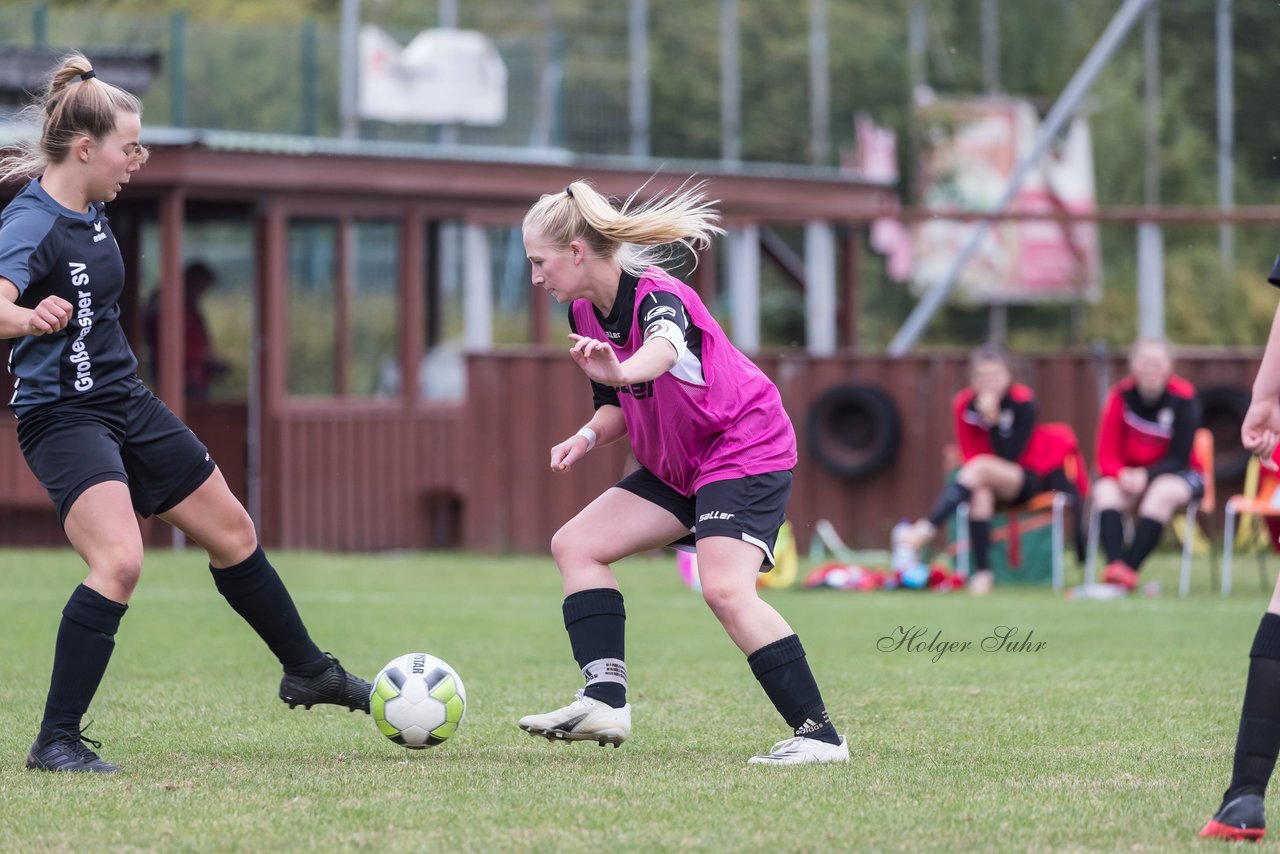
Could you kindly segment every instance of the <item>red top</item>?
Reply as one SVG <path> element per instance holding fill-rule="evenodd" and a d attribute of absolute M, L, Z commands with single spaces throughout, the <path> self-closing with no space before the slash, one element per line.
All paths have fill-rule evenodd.
<path fill-rule="evenodd" d="M 1097 434 L 1096 460 L 1101 477 L 1115 477 L 1125 467 L 1146 467 L 1149 477 L 1191 469 L 1202 473 L 1203 465 L 1192 453 L 1195 430 L 1200 426 L 1200 410 L 1194 387 L 1184 379 L 1171 375 L 1164 394 L 1152 404 L 1143 401 L 1137 390 L 1134 378 L 1128 377 L 1115 384 L 1110 391 L 1103 407 Z"/>
<path fill-rule="evenodd" d="M 1055 432 L 1046 430 L 1036 425 L 1037 411 L 1034 395 L 1029 386 L 1012 384 L 1001 401 L 1000 413 L 995 423 L 989 425 L 973 406 L 977 393 L 971 388 L 962 389 L 952 401 L 956 439 L 963 459 L 967 461 L 981 454 L 991 454 L 1014 462 L 1040 475 L 1046 475 L 1062 467 L 1071 448 Z"/>

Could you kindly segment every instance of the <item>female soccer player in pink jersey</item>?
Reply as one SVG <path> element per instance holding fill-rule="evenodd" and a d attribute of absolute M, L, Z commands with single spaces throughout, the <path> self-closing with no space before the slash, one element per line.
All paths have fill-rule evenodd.
<path fill-rule="evenodd" d="M 655 265 L 670 244 L 703 249 L 722 229 L 699 184 L 639 205 L 634 195 L 616 207 L 586 182 L 578 180 L 561 192 L 542 197 L 527 214 L 522 228 L 534 284 L 569 306 L 571 356 L 591 381 L 596 412 L 585 427 L 550 450 L 550 466 L 564 473 L 598 445 L 628 437 L 640 468 L 598 497 L 558 531 L 551 543 L 565 592 L 563 615 L 574 655 L 587 682 L 573 703 L 550 713 L 526 716 L 518 723 L 525 731 L 554 740 L 591 740 L 617 746 L 631 735 L 624 653 L 624 603 L 611 562 L 663 545 L 696 545 L 703 596 L 794 734 L 749 762 L 778 765 L 848 761 L 848 746 L 832 725 L 798 637 L 777 611 L 756 595 L 757 572 L 774 566 L 773 547 L 784 516 L 796 458 L 795 434 L 776 388 L 757 366 L 734 347 L 693 290 Z"/>

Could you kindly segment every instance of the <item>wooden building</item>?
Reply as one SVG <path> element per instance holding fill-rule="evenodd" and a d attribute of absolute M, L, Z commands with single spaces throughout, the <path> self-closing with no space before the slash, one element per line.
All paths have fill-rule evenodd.
<path fill-rule="evenodd" d="M 760 226 L 803 225 L 810 345 L 815 358 L 829 357 L 848 341 L 855 263 L 838 264 L 838 232 L 850 234 L 896 204 L 892 190 L 830 170 L 745 165 L 730 172 L 718 164 L 657 164 L 528 153 L 157 129 L 146 131 L 151 160 L 107 211 L 131 273 L 122 314 L 134 341 L 140 332 L 139 280 L 147 228 L 158 235 L 159 315 L 157 391 L 204 439 L 272 547 L 360 550 L 431 547 L 543 550 L 557 524 L 623 470 L 626 451 L 614 448 L 596 456 L 581 477 L 548 479 L 546 450 L 590 416 L 585 384 L 550 334 L 550 308 L 529 311 L 527 345 L 516 351 L 494 348 L 492 282 L 486 226 L 517 225 L 534 199 L 588 176 L 605 192 L 624 196 L 640 186 L 667 188 L 693 175 L 708 180 L 730 232 L 726 276 L 734 338 L 749 352 L 759 343 Z M 253 232 L 255 310 L 243 322 L 252 326 L 253 372 L 246 401 L 187 401 L 182 379 L 184 235 L 192 223 L 220 220 L 249 224 Z M 351 235 L 360 222 L 373 220 L 394 227 L 397 263 L 392 283 L 397 394 L 372 397 L 352 394 L 349 371 L 352 337 Z M 332 325 L 332 386 L 324 396 L 293 394 L 291 378 L 312 366 L 291 363 L 286 347 L 292 316 L 290 242 L 297 228 L 320 223 L 333 234 L 333 310 L 319 322 Z M 0 427 L 0 544 L 61 542 L 52 508 L 20 457 L 12 422 Z M 443 313 L 454 309 L 463 315 L 467 395 L 452 403 L 425 399 L 421 372 Z M 461 230 L 462 305 L 447 306 L 436 261 L 445 225 Z M 784 384 L 812 369 L 800 354 L 769 363 Z M 706 294 L 717 282 L 714 258 L 706 257 L 692 283 Z M 162 542 L 169 536 L 154 524 L 147 535 Z M 803 414 L 804 400 L 792 399 L 794 417 Z"/>

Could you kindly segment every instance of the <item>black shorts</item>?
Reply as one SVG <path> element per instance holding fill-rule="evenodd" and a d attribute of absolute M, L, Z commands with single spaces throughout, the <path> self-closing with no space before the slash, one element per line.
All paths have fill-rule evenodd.
<path fill-rule="evenodd" d="M 676 548 L 693 546 L 697 540 L 710 536 L 727 536 L 757 545 L 764 553 L 762 572 L 776 565 L 773 551 L 779 530 L 785 520 L 785 512 L 792 486 L 791 471 L 774 472 L 709 483 L 697 491 L 692 498 L 681 495 L 642 466 L 615 485 L 669 511 L 692 533 L 670 544 Z"/>
<path fill-rule="evenodd" d="M 1017 495 L 1010 503 L 1015 504 L 1021 504 L 1025 503 L 1035 496 L 1051 488 L 1048 484 L 1049 477 L 1039 474 L 1025 467 L 1022 467 L 1023 477 L 1023 483 Z"/>
<path fill-rule="evenodd" d="M 1191 500 L 1195 501 L 1203 498 L 1205 491 L 1205 481 L 1202 473 L 1194 470 L 1187 469 L 1176 472 L 1174 474 L 1184 480 L 1191 487 Z"/>
<path fill-rule="evenodd" d="M 62 524 L 75 500 L 90 487 L 110 480 L 128 484 L 134 510 L 145 517 L 170 510 L 197 489 L 213 472 L 215 467 L 204 444 L 144 384 L 131 382 L 120 396 L 99 396 L 94 400 L 40 407 L 19 417 L 17 435 L 26 461 L 55 504 Z"/>

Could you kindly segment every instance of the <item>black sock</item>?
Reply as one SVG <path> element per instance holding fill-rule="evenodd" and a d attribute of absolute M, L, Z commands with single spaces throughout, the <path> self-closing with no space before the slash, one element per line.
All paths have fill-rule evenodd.
<path fill-rule="evenodd" d="M 317 675 L 329 667 L 329 661 L 311 639 L 284 584 L 259 546 L 246 560 L 234 566 L 223 569 L 210 568 L 217 588 L 231 606 L 260 636 L 279 660 L 285 672 L 291 675 L 305 677 Z"/>
<path fill-rule="evenodd" d="M 1140 517 L 1135 528 L 1133 540 L 1124 558 L 1125 563 L 1134 570 L 1138 570 L 1141 565 L 1158 543 L 1164 527 L 1163 523 L 1146 517 Z"/>
<path fill-rule="evenodd" d="M 1250 664 L 1237 739 L 1231 784 L 1224 799 L 1246 793 L 1263 795 L 1280 751 L 1280 616 L 1268 612 L 1263 617 L 1256 634 L 1250 654 Z"/>
<path fill-rule="evenodd" d="M 604 702 L 615 708 L 626 706 L 625 629 L 625 607 L 621 592 L 611 588 L 595 588 L 574 593 L 565 598 L 562 611 L 573 654 L 587 681 L 584 691 L 585 696 Z"/>
<path fill-rule="evenodd" d="M 928 517 L 929 521 L 936 527 L 941 526 L 956 510 L 960 504 L 970 500 L 972 493 L 970 489 L 954 481 L 946 487 Z"/>
<path fill-rule="evenodd" d="M 1118 510 L 1109 509 L 1100 511 L 1099 518 L 1099 539 L 1108 563 L 1123 559 L 1124 553 L 1124 541 L 1123 522 L 1121 514 Z"/>
<path fill-rule="evenodd" d="M 82 584 L 74 590 L 65 606 L 57 635 L 52 675 L 38 740 L 43 746 L 58 730 L 74 735 L 79 733 L 82 719 L 101 682 L 114 648 L 114 637 L 128 605 L 112 601 Z"/>
<path fill-rule="evenodd" d="M 796 634 L 792 634 L 756 650 L 748 656 L 748 663 L 772 703 L 797 736 L 813 738 L 833 744 L 839 744 L 840 738 L 829 718 L 815 680 L 807 663 L 804 650 Z"/>
<path fill-rule="evenodd" d="M 991 570 L 990 553 L 990 520 L 977 520 L 970 518 L 969 525 L 971 560 L 971 571 Z"/>

